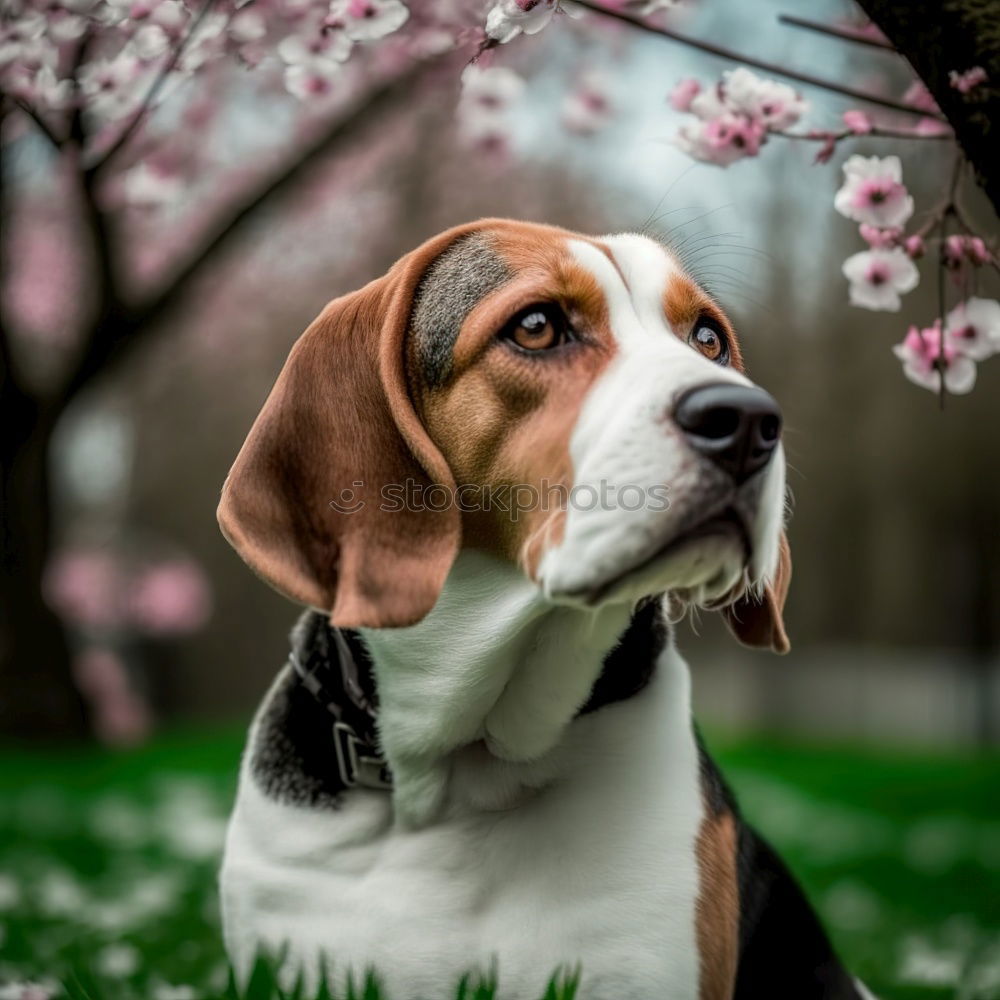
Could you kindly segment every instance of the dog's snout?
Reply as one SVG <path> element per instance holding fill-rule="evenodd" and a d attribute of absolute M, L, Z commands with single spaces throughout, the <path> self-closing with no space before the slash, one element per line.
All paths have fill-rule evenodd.
<path fill-rule="evenodd" d="M 780 438 L 782 420 L 780 408 L 772 396 L 761 388 L 722 383 L 713 383 L 690 390 L 681 397 L 675 408 L 674 418 L 694 448 L 732 476 L 736 483 L 740 483 L 767 464 Z"/>

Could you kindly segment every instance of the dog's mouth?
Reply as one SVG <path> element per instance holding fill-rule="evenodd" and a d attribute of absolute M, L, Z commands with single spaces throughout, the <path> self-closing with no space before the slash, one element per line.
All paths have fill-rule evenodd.
<path fill-rule="evenodd" d="M 668 539 L 651 554 L 596 584 L 558 596 L 568 601 L 594 607 L 613 597 L 617 591 L 627 590 L 630 583 L 648 576 L 651 580 L 691 550 L 704 546 L 710 539 L 718 539 L 724 542 L 735 542 L 740 548 L 740 569 L 745 571 L 751 560 L 752 544 L 749 531 L 744 519 L 733 506 L 728 505 L 720 511 L 713 512 Z M 728 586 L 724 585 L 723 578 L 727 572 L 725 567 L 720 566 L 715 577 L 709 575 L 701 584 L 708 593 L 723 594 L 733 586 L 731 580 Z M 722 598 L 721 603 L 727 603 L 729 598 Z M 718 597 L 713 603 L 720 603 Z"/>

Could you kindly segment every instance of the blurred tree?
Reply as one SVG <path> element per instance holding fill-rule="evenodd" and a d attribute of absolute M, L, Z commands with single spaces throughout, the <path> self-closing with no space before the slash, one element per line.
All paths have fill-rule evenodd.
<path fill-rule="evenodd" d="M 71 680 L 68 642 L 60 622 L 44 601 L 42 584 L 53 541 L 50 450 L 58 420 L 82 391 L 163 328 L 163 320 L 265 206 L 299 183 L 313 166 L 413 94 L 413 90 L 453 49 L 468 20 L 459 2 L 412 14 L 399 0 L 337 0 L 332 4 L 259 2 L 244 10 L 245 3 L 209 0 L 195 13 L 178 0 L 68 0 L 61 4 L 5 6 L 1 63 L 5 235 L 23 232 L 12 223 L 11 188 L 31 188 L 18 159 L 28 118 L 50 146 L 50 157 L 33 156 L 62 198 L 76 244 L 73 259 L 85 291 L 69 321 L 75 326 L 66 358 L 40 379 L 11 330 L 19 318 L 10 316 L 8 279 L 0 330 L 0 494 L 3 512 L 0 590 L 0 690 L 18 695 L 0 700 L 0 732 L 30 736 L 79 735 L 86 730 L 85 708 Z M 302 114 L 281 131 L 264 167 L 241 177 L 236 164 L 217 158 L 213 177 L 204 176 L 204 152 L 210 125 L 233 128 L 233 113 L 248 97 L 234 82 L 239 67 L 267 66 L 263 89 L 280 84 L 302 101 Z M 212 190 L 201 206 L 205 216 L 152 281 L 137 267 L 144 249 L 130 230 L 128 211 L 163 202 L 180 186 L 198 181 Z M 19 263 L 21 248 L 5 237 L 2 249 L 5 280 Z M 180 128 L 154 129 L 154 113 L 161 108 L 180 117 Z"/>
<path fill-rule="evenodd" d="M 373 125 L 441 66 L 455 78 L 460 65 L 452 56 L 464 42 L 479 42 L 480 51 L 539 30 L 562 10 L 561 0 L 500 0 L 489 12 L 483 33 L 479 3 L 448 0 L 408 7 L 400 0 L 207 0 L 196 10 L 179 0 L 18 0 L 5 7 L 0 53 L 3 200 L 5 301 L 0 323 L 0 497 L 3 507 L 0 591 L 0 691 L 18 690 L 18 701 L 0 700 L 0 732 L 40 735 L 82 733 L 87 723 L 70 679 L 68 644 L 60 624 L 41 596 L 53 538 L 50 455 L 56 424 L 82 391 L 165 328 L 163 321 L 269 203 L 298 185 L 316 163 Z M 78 286 L 65 323 L 73 328 L 61 357 L 38 360 L 47 351 L 24 346 L 24 320 L 10 309 L 9 280 L 28 254 L 18 239 L 38 236 L 15 218 L 11 189 L 23 204 L 59 198 Z M 821 156 L 855 134 L 895 135 L 858 112 L 842 133 L 789 134 L 786 127 L 798 120 L 767 111 L 776 94 L 787 111 L 798 98 L 754 77 L 754 112 L 719 106 L 686 139 L 693 154 L 720 163 L 753 154 L 770 133 L 822 143 Z M 459 121 L 469 141 L 491 150 L 504 142 L 495 111 L 522 85 L 508 69 L 478 67 L 466 74 Z M 743 61 L 740 55 L 660 27 L 655 18 L 672 3 L 661 0 L 612 0 L 582 6 L 706 51 Z M 972 144 L 979 96 L 997 97 L 978 77 L 964 89 L 948 77 L 949 100 L 941 103 L 979 170 L 994 169 Z M 583 76 L 563 107 L 566 126 L 585 134 L 598 131 L 611 116 L 601 79 Z M 282 86 L 302 103 L 298 114 L 280 113 L 267 143 L 239 140 L 245 117 L 265 111 L 270 92 Z M 179 226 L 142 227 L 136 214 L 175 201 L 182 190 L 191 207 Z M 915 107 L 749 59 L 751 65 L 911 113 Z M 919 336 L 915 351 L 944 387 L 949 372 L 939 330 L 936 356 L 933 338 Z M 900 46 L 926 44 L 883 9 L 894 5 L 868 4 Z M 929 67 L 931 89 L 938 95 L 945 70 L 988 72 L 978 65 L 947 66 L 947 58 Z M 945 253 L 944 222 L 958 215 L 955 176 L 949 201 L 939 211 L 942 261 Z M 996 64 L 990 33 L 982 25 L 971 32 L 983 45 L 983 66 Z M 959 257 L 992 253 L 965 241 L 956 245 Z M 254 88 L 240 70 L 259 67 Z M 975 45 L 960 52 L 966 65 L 979 52 Z M 877 241 L 898 240 L 880 227 L 875 227 Z M 906 191 L 892 189 L 893 201 L 905 203 Z M 964 37 L 949 29 L 940 39 Z M 893 287 L 910 279 L 891 275 Z"/>

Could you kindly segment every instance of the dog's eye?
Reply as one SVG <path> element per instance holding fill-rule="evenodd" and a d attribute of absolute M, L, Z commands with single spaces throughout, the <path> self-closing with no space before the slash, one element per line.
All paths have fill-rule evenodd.
<path fill-rule="evenodd" d="M 552 304 L 539 304 L 531 306 L 517 314 L 507 325 L 501 333 L 501 337 L 511 342 L 523 351 L 534 352 L 549 350 L 560 346 L 570 340 L 570 332 L 567 318 L 560 308 Z"/>
<path fill-rule="evenodd" d="M 702 353 L 706 358 L 719 364 L 726 364 L 729 359 L 729 349 L 728 340 L 726 336 L 712 320 L 700 319 L 695 325 L 689 338 L 689 343 Z"/>

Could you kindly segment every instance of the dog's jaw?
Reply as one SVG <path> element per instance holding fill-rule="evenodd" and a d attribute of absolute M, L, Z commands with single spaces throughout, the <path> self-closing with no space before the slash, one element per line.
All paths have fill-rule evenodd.
<path fill-rule="evenodd" d="M 492 758 L 526 767 L 523 773 L 526 785 L 537 779 L 536 767 L 542 769 L 598 678 L 606 655 L 627 626 L 632 610 L 626 603 L 589 611 L 554 605 L 513 566 L 474 552 L 463 552 L 457 561 L 434 610 L 419 624 L 405 629 L 361 630 L 373 660 L 380 704 L 379 727 L 381 744 L 394 777 L 394 803 L 397 820 L 412 828 L 430 823 L 447 806 L 450 776 L 456 751 L 481 743 Z M 509 799 L 511 770 L 503 771 L 504 799 Z"/>

